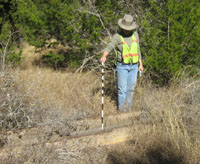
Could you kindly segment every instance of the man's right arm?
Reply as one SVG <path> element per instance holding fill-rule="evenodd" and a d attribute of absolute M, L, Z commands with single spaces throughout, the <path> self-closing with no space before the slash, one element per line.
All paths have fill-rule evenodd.
<path fill-rule="evenodd" d="M 118 36 L 117 35 L 119 34 L 115 34 L 111 40 L 111 41 L 104 50 L 103 53 L 102 57 L 101 57 L 100 61 L 105 63 L 107 55 L 115 48 L 118 43 Z"/>

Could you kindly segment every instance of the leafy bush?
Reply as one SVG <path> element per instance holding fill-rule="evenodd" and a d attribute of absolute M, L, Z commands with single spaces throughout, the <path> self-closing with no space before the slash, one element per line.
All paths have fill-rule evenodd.
<path fill-rule="evenodd" d="M 59 54 L 51 52 L 46 55 L 42 56 L 42 63 L 45 64 L 45 65 L 53 68 L 56 69 L 65 65 L 65 58 L 63 54 Z"/>
<path fill-rule="evenodd" d="M 147 70 L 150 74 L 155 83 L 162 85 L 167 84 L 174 76 L 178 72 L 186 66 L 191 65 L 199 67 L 199 54 L 200 50 L 198 44 L 200 41 L 200 31 L 198 30 L 200 27 L 200 3 L 196 0 L 189 1 L 185 0 L 178 2 L 171 0 L 163 1 L 163 2 L 151 0 L 146 4 L 146 10 L 145 10 L 141 21 L 142 29 L 142 53 L 145 57 L 145 61 L 144 64 Z"/>
<path fill-rule="evenodd" d="M 23 59 L 21 55 L 22 53 L 22 49 L 18 52 L 14 51 L 14 52 L 9 54 L 7 57 L 7 61 L 12 63 L 13 65 L 17 65 L 22 64 L 20 63 L 24 60 Z"/>

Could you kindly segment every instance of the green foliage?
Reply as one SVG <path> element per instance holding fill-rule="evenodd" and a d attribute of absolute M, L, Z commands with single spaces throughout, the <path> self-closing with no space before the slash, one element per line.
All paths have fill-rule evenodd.
<path fill-rule="evenodd" d="M 147 5 L 148 7 L 143 14 L 144 17 L 141 22 L 143 31 L 142 36 L 142 53 L 145 57 L 145 61 L 144 64 L 146 68 L 151 74 L 151 76 L 155 83 L 162 84 L 160 85 L 166 84 L 173 78 L 175 74 L 188 65 L 199 66 L 199 54 L 200 50 L 198 45 L 200 40 L 199 36 L 200 34 L 200 11 L 199 13 L 200 6 L 200 2 L 196 0 L 189 1 L 185 0 L 179 1 L 169 0 L 161 2 L 152 0 L 149 0 Z"/>
<path fill-rule="evenodd" d="M 11 26 L 9 22 L 5 22 L 7 23 L 4 23 L 1 29 L 0 38 L 1 47 L 0 47 L 2 54 L 1 52 L 0 57 L 5 58 L 5 64 L 7 63 L 11 63 L 15 66 L 20 64 L 22 61 L 22 56 L 21 58 L 22 50 L 21 48 L 17 53 L 16 48 L 17 47 L 13 45 L 13 34 L 11 32 Z"/>
<path fill-rule="evenodd" d="M 14 7 L 16 3 L 16 1 L 14 0 L 1 0 L 0 5 L 0 14 L 1 12 L 0 19 L 0 30 L 1 32 L 1 28 L 4 23 L 8 21 L 10 22 L 8 23 L 12 23 L 13 22 L 12 18 L 13 10 L 14 12 Z"/>
<path fill-rule="evenodd" d="M 17 10 L 14 14 L 13 17 L 14 17 L 16 21 L 16 25 L 25 38 L 30 44 L 35 46 L 38 47 L 44 46 L 45 40 L 45 39 L 43 36 L 45 35 L 43 31 L 45 30 L 44 27 L 44 23 L 42 19 L 43 14 L 32 1 L 33 0 L 22 0 L 18 2 L 17 6 Z"/>
<path fill-rule="evenodd" d="M 199 46 L 200 38 L 200 2 L 197 0 L 180 0 L 182 1 L 174 0 L 141 0 L 143 1 L 136 0 L 134 7 L 130 1 L 125 2 L 116 0 L 97 0 L 93 1 L 71 0 L 22 0 L 18 1 L 14 0 L 2 0 L 0 6 L 0 10 L 2 14 L 0 17 L 0 41 L 4 43 L 10 34 L 16 31 L 20 33 L 16 36 L 11 38 L 9 47 L 10 49 L 14 39 L 24 38 L 26 42 L 37 47 L 44 47 L 48 45 L 51 38 L 56 39 L 56 42 L 70 48 L 66 51 L 61 52 L 61 56 L 57 54 L 48 54 L 43 60 L 50 65 L 55 68 L 66 66 L 79 67 L 85 58 L 98 53 L 106 46 L 105 44 L 108 40 L 108 30 L 112 35 L 116 32 L 118 27 L 117 22 L 125 13 L 129 12 L 133 15 L 135 14 L 140 15 L 140 19 L 138 23 L 141 25 L 140 32 L 142 57 L 144 56 L 144 64 L 145 68 L 151 75 L 154 82 L 162 85 L 166 84 L 181 70 L 185 67 L 190 66 L 195 69 L 199 67 L 200 56 L 199 54 L 200 50 Z M 11 58 L 17 61 L 20 60 L 20 55 L 15 54 Z"/>
<path fill-rule="evenodd" d="M 22 54 L 22 50 L 21 48 L 19 52 L 18 52 L 15 50 L 11 51 L 13 52 L 9 54 L 6 59 L 7 59 L 7 62 L 9 62 L 13 64 L 14 66 L 19 65 L 22 63 L 23 59 L 21 55 Z"/>
<path fill-rule="evenodd" d="M 51 52 L 49 53 L 48 54 L 43 56 L 42 59 L 42 63 L 45 64 L 45 65 L 53 68 L 56 69 L 64 65 L 65 63 L 65 58 L 63 54 L 59 54 Z"/>
<path fill-rule="evenodd" d="M 9 22 L 5 22 L 2 26 L 1 28 L 0 39 L 1 46 L 4 46 L 5 46 L 6 42 L 7 42 L 9 37 L 11 34 L 11 26 Z M 4 47 L 0 47 L 2 48 Z"/>
<path fill-rule="evenodd" d="M 75 66 L 79 66 L 87 53 L 92 55 L 103 47 L 99 46 L 101 37 L 102 39 L 108 34 L 104 28 L 108 28 L 114 31 L 117 28 L 112 24 L 115 23 L 115 25 L 119 16 L 117 11 L 123 8 L 117 0 L 112 0 L 98 1 L 92 2 L 93 4 L 88 3 L 84 3 L 80 0 L 73 1 L 53 0 L 48 1 L 46 0 L 23 0 L 17 1 L 13 0 L 8 2 L 4 0 L 6 5 L 8 8 L 5 19 L 9 20 L 14 28 L 20 32 L 20 37 L 24 37 L 27 42 L 32 45 L 36 47 L 43 47 L 47 45 L 50 39 L 54 38 L 60 43 L 69 47 L 70 47 L 70 52 L 66 52 L 69 56 L 64 57 L 68 60 L 69 65 Z M 5 11 L 5 4 L 3 8 Z"/>

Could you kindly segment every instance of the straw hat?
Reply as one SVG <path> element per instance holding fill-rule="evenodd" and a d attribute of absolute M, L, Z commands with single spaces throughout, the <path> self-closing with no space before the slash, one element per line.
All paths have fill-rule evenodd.
<path fill-rule="evenodd" d="M 121 19 L 118 20 L 118 24 L 122 29 L 129 30 L 129 31 L 137 28 L 138 26 L 136 22 L 134 21 L 132 16 L 127 14 L 128 15 L 126 15 Z"/>

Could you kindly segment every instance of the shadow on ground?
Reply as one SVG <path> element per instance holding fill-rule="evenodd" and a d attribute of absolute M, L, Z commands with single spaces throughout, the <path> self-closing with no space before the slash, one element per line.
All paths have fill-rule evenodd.
<path fill-rule="evenodd" d="M 110 164 L 185 164 L 184 156 L 183 156 L 181 152 L 179 154 L 178 152 L 173 150 L 174 149 L 167 149 L 169 148 L 164 149 L 163 147 L 157 147 L 153 148 L 150 148 L 146 150 L 145 154 L 137 158 L 134 152 L 132 156 L 128 150 L 127 150 L 122 153 L 114 152 L 110 152 L 109 156 L 108 154 L 107 163 Z"/>

